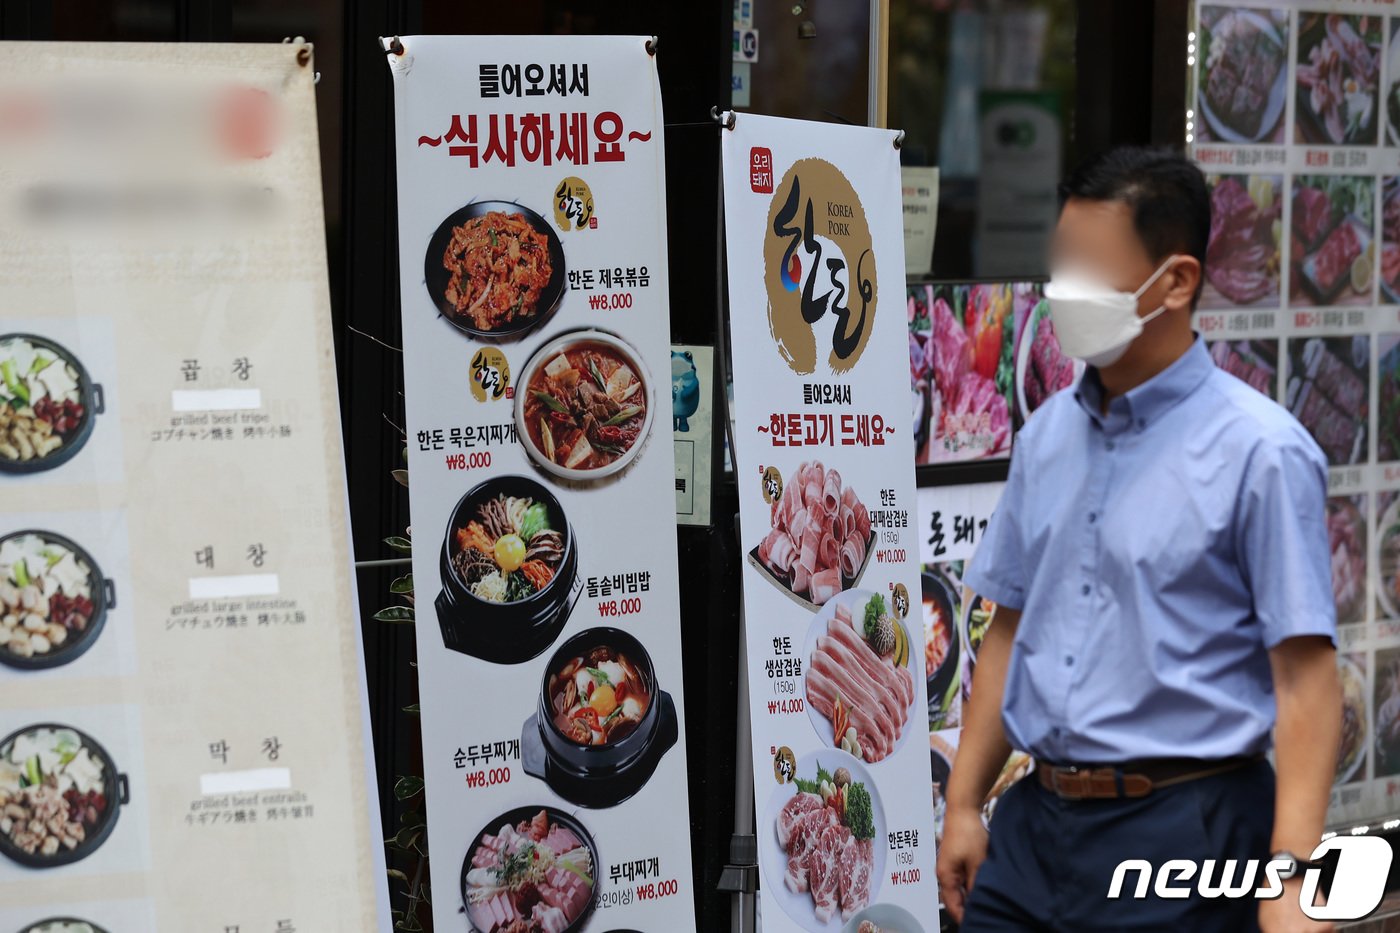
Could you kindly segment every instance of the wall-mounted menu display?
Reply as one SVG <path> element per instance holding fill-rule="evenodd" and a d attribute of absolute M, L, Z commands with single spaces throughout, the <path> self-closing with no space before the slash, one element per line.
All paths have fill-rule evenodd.
<path fill-rule="evenodd" d="M 899 162 L 893 132 L 741 115 L 722 140 L 734 398 L 735 459 L 745 560 L 743 579 L 760 873 L 765 927 L 814 931 L 878 928 L 931 932 L 937 929 L 934 827 L 929 799 L 923 619 L 912 598 L 918 585 L 913 439 L 906 404 L 903 251 Z"/>
<path fill-rule="evenodd" d="M 311 49 L 299 45 L 173 46 L 8 44 L 0 56 L 0 110 L 11 115 L 0 148 L 0 562 L 0 930 L 190 931 L 379 930 L 387 920 L 379 824 L 369 764 L 358 613 L 354 603 L 317 159 Z"/>
<path fill-rule="evenodd" d="M 1331 467 L 1327 512 L 1345 701 L 1343 737 L 1328 821 L 1340 827 L 1400 812 L 1400 739 L 1399 621 L 1394 588 L 1400 528 L 1394 503 L 1400 495 L 1400 392 L 1400 87 L 1400 2 L 1215 1 L 1196 4 L 1187 51 L 1191 80 L 1187 101 L 1188 141 L 1210 184 L 1213 216 L 1204 292 L 1197 322 L 1218 365 L 1287 407 L 1318 441 Z"/>
<path fill-rule="evenodd" d="M 962 585 L 963 572 L 973 557 L 1004 489 L 1004 483 L 980 483 L 968 485 L 921 488 L 918 500 L 918 525 L 927 679 L 930 757 L 936 840 L 941 842 L 946 811 L 946 790 L 961 738 L 963 704 L 970 698 L 979 650 L 996 605 Z M 1002 793 L 1034 767 L 1029 755 L 1014 750 L 990 791 L 981 811 L 988 826 Z"/>
<path fill-rule="evenodd" d="M 439 931 L 682 929 L 694 926 L 682 695 L 675 518 L 674 406 L 667 403 L 666 376 L 677 377 L 670 348 L 661 106 L 654 51 L 644 37 L 406 37 L 387 57 L 394 77 L 404 346 L 422 717 L 435 924 Z"/>

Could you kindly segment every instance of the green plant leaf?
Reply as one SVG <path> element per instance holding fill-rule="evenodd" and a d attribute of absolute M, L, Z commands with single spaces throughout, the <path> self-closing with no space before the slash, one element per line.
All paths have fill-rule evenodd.
<path fill-rule="evenodd" d="M 409 933 L 420 933 L 424 929 L 415 915 L 409 914 L 395 925 L 395 929 Z"/>
<path fill-rule="evenodd" d="M 395 836 L 393 840 L 393 844 L 400 849 L 410 850 L 422 834 L 422 826 L 403 827 Z"/>
<path fill-rule="evenodd" d="M 400 484 L 407 488 L 409 485 L 409 477 L 407 469 L 395 469 L 391 471 L 392 477 Z"/>
<path fill-rule="evenodd" d="M 409 881 L 408 876 L 403 872 L 397 869 L 389 868 L 387 872 L 388 877 L 406 883 Z"/>
<path fill-rule="evenodd" d="M 406 828 L 416 828 L 426 826 L 425 818 L 422 812 L 417 810 L 410 810 L 401 815 L 401 824 Z"/>
<path fill-rule="evenodd" d="M 420 897 L 424 904 L 431 904 L 430 895 L 430 888 L 428 882 L 423 882 L 420 887 Z"/>
<path fill-rule="evenodd" d="M 396 800 L 407 800 L 417 795 L 423 790 L 424 784 L 423 778 L 413 775 L 405 775 L 398 778 L 394 790 Z"/>
<path fill-rule="evenodd" d="M 421 709 L 420 704 L 414 704 L 404 707 L 402 711 L 413 715 L 417 715 L 421 713 Z"/>
<path fill-rule="evenodd" d="M 384 539 L 384 543 L 393 549 L 405 553 L 411 553 L 412 549 L 411 541 L 406 538 L 399 536 L 391 536 Z"/>
<path fill-rule="evenodd" d="M 413 577 L 411 573 L 394 580 L 390 585 L 390 592 L 397 594 L 410 594 L 414 593 Z"/>
<path fill-rule="evenodd" d="M 392 606 L 380 610 L 374 614 L 373 618 L 378 621 L 389 623 L 412 623 L 415 619 L 413 608 L 406 606 Z"/>

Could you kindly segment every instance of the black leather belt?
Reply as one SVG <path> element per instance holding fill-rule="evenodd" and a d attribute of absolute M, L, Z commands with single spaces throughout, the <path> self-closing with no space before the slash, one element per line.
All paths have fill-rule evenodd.
<path fill-rule="evenodd" d="M 1148 759 L 1113 765 L 1061 765 L 1036 761 L 1036 772 L 1041 786 L 1065 800 L 1141 798 L 1160 788 L 1217 775 L 1240 769 L 1260 761 L 1263 756 L 1242 756 L 1225 759 L 1208 760 L 1185 758 Z"/>

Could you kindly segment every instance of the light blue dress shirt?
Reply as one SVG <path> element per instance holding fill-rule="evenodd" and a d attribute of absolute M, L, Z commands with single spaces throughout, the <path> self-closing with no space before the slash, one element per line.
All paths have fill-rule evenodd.
<path fill-rule="evenodd" d="M 1199 336 L 1191 349 L 1165 372 L 1110 403 L 1107 416 L 1101 415 L 1102 385 L 1092 367 L 1073 389 L 1059 392 L 1035 413 L 1017 438 L 1008 484 L 964 581 L 973 591 L 1023 614 L 1013 646 L 1004 694 L 1003 721 L 1010 744 L 1046 761 L 1064 764 L 1110 763 L 1161 757 L 1221 758 L 1267 751 L 1276 714 L 1267 650 L 1292 636 L 1319 635 L 1335 639 L 1336 627 L 1325 516 L 1327 473 L 1325 457 L 1303 427 L 1280 406 L 1214 365 Z"/>

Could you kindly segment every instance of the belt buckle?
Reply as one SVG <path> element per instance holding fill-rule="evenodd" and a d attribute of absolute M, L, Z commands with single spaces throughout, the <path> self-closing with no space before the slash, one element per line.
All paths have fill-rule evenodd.
<path fill-rule="evenodd" d="M 1071 793 L 1061 788 L 1061 777 L 1067 775 L 1079 775 L 1082 771 L 1076 766 L 1055 767 L 1051 773 L 1054 792 L 1062 799 L 1069 800 L 1081 800 L 1085 796 L 1081 786 L 1079 793 Z"/>

